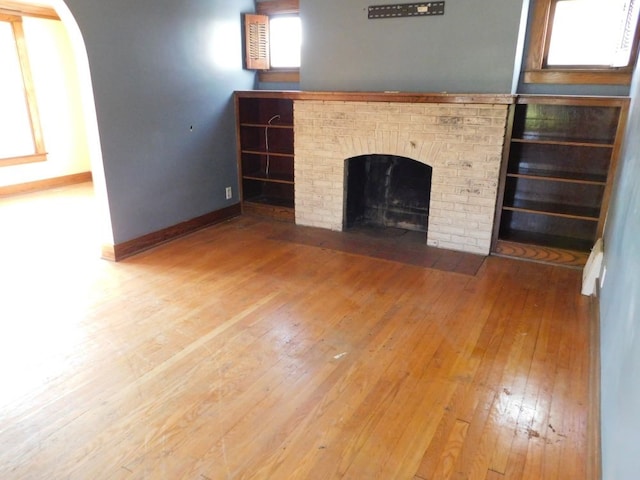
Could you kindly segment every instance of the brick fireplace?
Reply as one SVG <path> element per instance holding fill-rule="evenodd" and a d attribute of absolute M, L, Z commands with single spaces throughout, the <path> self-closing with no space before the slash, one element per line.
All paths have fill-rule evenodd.
<path fill-rule="evenodd" d="M 432 166 L 427 243 L 432 246 L 487 255 L 490 249 L 502 152 L 508 113 L 508 104 L 491 102 L 494 96 L 466 98 L 442 96 L 439 102 L 420 101 L 412 103 L 390 101 L 294 100 L 295 161 L 295 218 L 297 224 L 341 231 L 344 225 L 345 205 L 345 163 L 347 159 L 364 155 L 398 155 Z"/>

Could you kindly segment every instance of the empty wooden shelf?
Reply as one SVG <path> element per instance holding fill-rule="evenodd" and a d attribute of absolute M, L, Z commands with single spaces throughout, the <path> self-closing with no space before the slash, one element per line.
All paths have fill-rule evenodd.
<path fill-rule="evenodd" d="M 294 140 L 293 117 L 293 100 L 287 97 L 285 92 L 277 92 L 256 91 L 254 92 L 235 92 L 236 123 L 241 200 L 243 211 L 270 216 L 290 221 L 294 221 Z"/>
<path fill-rule="evenodd" d="M 512 120 L 505 144 L 505 151 L 496 216 L 493 247 L 494 252 L 576 265 L 583 264 L 596 240 L 602 233 L 628 108 L 628 99 L 621 97 L 567 97 L 525 95 L 517 97 L 513 110 Z"/>

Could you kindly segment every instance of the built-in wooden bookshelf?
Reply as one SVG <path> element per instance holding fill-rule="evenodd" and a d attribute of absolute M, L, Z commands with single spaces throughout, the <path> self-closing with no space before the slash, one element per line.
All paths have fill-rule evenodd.
<path fill-rule="evenodd" d="M 575 265 L 583 264 L 596 240 L 602 233 L 628 108 L 628 99 L 617 97 L 567 97 L 522 95 L 517 97 L 506 145 L 494 235 L 494 252 Z"/>
<path fill-rule="evenodd" d="M 236 92 L 235 97 L 237 128 L 238 164 L 240 180 L 241 203 L 244 212 L 266 215 L 290 221 L 294 221 L 294 141 L 293 118 L 293 100 L 283 92 Z"/>

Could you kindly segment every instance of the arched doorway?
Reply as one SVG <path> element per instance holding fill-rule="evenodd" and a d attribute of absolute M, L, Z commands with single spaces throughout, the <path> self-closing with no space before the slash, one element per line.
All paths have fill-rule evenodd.
<path fill-rule="evenodd" d="M 113 246 L 114 242 L 103 161 L 93 91 L 89 62 L 86 48 L 82 34 L 73 14 L 63 0 L 45 0 L 58 14 L 66 30 L 70 40 L 77 67 L 78 83 L 82 100 L 82 107 L 94 188 L 96 199 L 100 242 L 102 246 Z"/>

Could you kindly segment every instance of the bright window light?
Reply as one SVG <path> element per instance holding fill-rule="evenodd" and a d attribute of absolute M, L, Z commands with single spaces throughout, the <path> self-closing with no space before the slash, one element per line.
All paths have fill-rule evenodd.
<path fill-rule="evenodd" d="M 630 0 L 559 0 L 556 4 L 547 61 L 547 65 L 566 66 L 598 66 L 609 67 L 626 66 L 629 61 L 631 50 L 629 43 L 633 38 L 638 17 L 638 7 L 630 11 Z"/>
<path fill-rule="evenodd" d="M 0 91 L 4 92 L 0 114 L 0 158 L 6 158 L 29 155 L 35 151 L 28 108 L 26 100 L 21 68 L 10 23 L 0 21 L 0 65 L 2 65 L 2 74 L 0 74 Z"/>
<path fill-rule="evenodd" d="M 271 17 L 269 24 L 270 31 L 269 35 L 270 47 L 270 63 L 272 68 L 300 68 L 301 44 L 302 39 L 300 18 L 296 16 Z"/>

